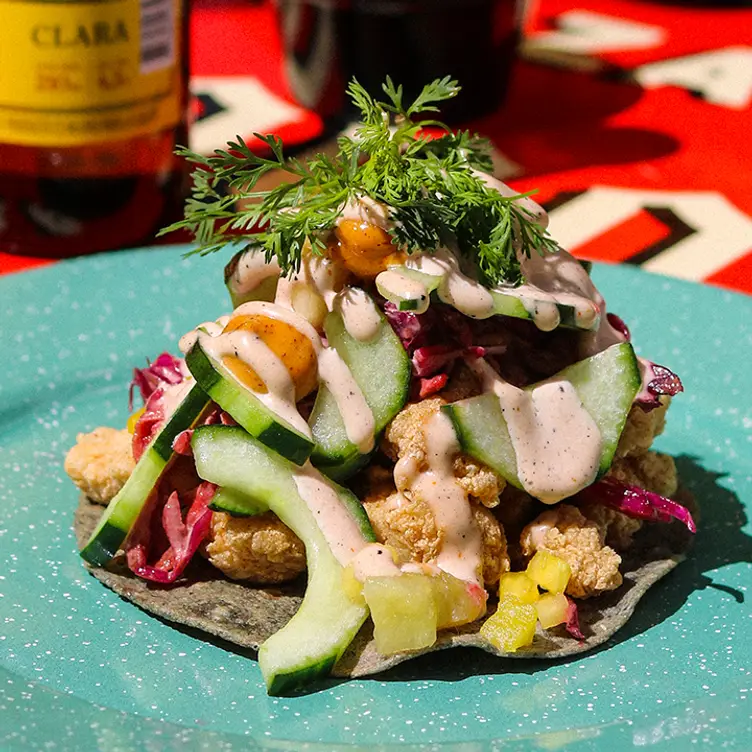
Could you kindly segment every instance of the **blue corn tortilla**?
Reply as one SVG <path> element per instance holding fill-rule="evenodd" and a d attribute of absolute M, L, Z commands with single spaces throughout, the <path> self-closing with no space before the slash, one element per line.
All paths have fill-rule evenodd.
<path fill-rule="evenodd" d="M 440 632 L 436 644 L 423 650 L 383 657 L 375 649 L 369 619 L 333 670 L 333 675 L 339 677 L 360 677 L 378 673 L 419 655 L 453 647 L 476 647 L 503 658 L 530 659 L 550 659 L 567 657 L 588 651 L 607 641 L 629 620 L 639 601 L 651 586 L 675 568 L 687 556 L 693 537 L 682 524 L 646 523 L 635 536 L 633 544 L 622 556 L 623 585 L 595 598 L 577 601 L 580 623 L 585 639 L 580 641 L 573 638 L 561 627 L 545 630 L 539 628 L 531 645 L 511 653 L 496 649 L 479 634 L 481 621 L 452 630 Z M 148 612 L 179 626 L 199 630 L 246 649 L 257 650 L 260 644 L 286 624 L 299 607 L 305 588 L 305 577 L 286 585 L 270 587 L 254 586 L 229 580 L 199 556 L 194 558 L 182 579 L 170 587 L 159 586 L 136 577 L 126 566 L 124 556 L 119 555 L 105 568 L 88 567 L 92 575 L 117 594 Z M 74 527 L 79 547 L 87 541 L 104 508 L 82 496 L 75 515 Z M 676 498 L 697 516 L 697 505 L 687 492 L 680 491 Z"/>

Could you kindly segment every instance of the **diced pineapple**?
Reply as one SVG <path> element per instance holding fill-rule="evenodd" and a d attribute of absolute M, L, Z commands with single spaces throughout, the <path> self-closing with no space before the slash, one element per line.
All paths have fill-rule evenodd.
<path fill-rule="evenodd" d="M 542 627 L 546 629 L 566 622 L 569 605 L 567 597 L 562 593 L 546 593 L 540 599 L 536 605 L 539 620 Z"/>
<path fill-rule="evenodd" d="M 436 576 L 431 577 L 436 604 L 437 614 L 437 629 L 443 629 L 470 623 L 478 619 L 485 613 L 486 593 L 479 585 L 461 580 L 441 570 Z"/>
<path fill-rule="evenodd" d="M 342 589 L 350 600 L 359 605 L 365 605 L 365 599 L 363 595 L 363 585 L 357 578 L 355 574 L 353 565 L 351 563 L 343 569 L 342 576 Z"/>
<path fill-rule="evenodd" d="M 571 574 L 571 569 L 568 563 L 559 557 L 545 550 L 538 550 L 527 566 L 527 575 L 539 586 L 545 590 L 555 593 L 563 593 L 569 581 Z"/>
<path fill-rule="evenodd" d="M 363 594 L 369 607 L 374 626 L 374 638 L 377 651 L 383 655 L 429 647 L 436 641 L 437 610 L 431 578 L 418 574 L 402 574 L 398 576 L 367 577 L 363 586 Z"/>
<path fill-rule="evenodd" d="M 537 584 L 524 572 L 510 572 L 501 575 L 499 586 L 499 598 L 509 595 L 517 597 L 522 603 L 533 604 L 538 600 L 540 596 Z"/>
<path fill-rule="evenodd" d="M 500 599 L 497 610 L 481 627 L 480 634 L 496 647 L 508 652 L 513 652 L 520 648 L 531 644 L 534 638 L 537 620 L 537 611 L 533 605 L 523 603 L 514 596 L 507 595 Z"/>

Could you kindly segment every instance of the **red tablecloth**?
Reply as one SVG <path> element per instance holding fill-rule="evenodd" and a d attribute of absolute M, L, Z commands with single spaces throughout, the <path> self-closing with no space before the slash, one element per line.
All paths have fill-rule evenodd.
<path fill-rule="evenodd" d="M 498 113 L 468 124 L 491 138 L 502 155 L 502 171 L 518 190 L 538 189 L 538 199 L 550 209 L 552 233 L 562 244 L 582 257 L 641 265 L 646 269 L 752 293 L 752 155 L 750 147 L 752 88 L 752 10 L 618 0 L 543 0 L 529 11 L 526 40 L 506 104 Z M 281 51 L 271 5 L 204 1 L 194 3 L 192 19 L 193 92 L 209 96 L 222 106 L 194 126 L 193 147 L 207 152 L 238 133 L 277 131 L 288 143 L 303 142 L 321 133 L 320 118 L 290 103 L 280 65 Z M 43 262 L 0 253 L 0 273 L 21 270 Z"/>

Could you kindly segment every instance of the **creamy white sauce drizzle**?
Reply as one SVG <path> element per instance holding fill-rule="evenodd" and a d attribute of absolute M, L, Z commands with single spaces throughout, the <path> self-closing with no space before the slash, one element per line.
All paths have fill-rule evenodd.
<path fill-rule="evenodd" d="M 382 544 L 370 543 L 360 550 L 351 561 L 354 575 L 360 582 L 364 582 L 366 578 L 380 576 L 398 576 L 403 570 L 394 562 L 391 551 Z"/>
<path fill-rule="evenodd" d="M 328 387 L 334 398 L 343 421 L 348 439 L 357 446 L 361 453 L 370 452 L 374 447 L 375 424 L 373 413 L 347 365 L 333 348 L 325 348 L 320 354 L 318 362 L 320 380 Z"/>
<path fill-rule="evenodd" d="M 468 364 L 483 378 L 485 390 L 497 395 L 516 455 L 518 477 L 526 492 L 546 503 L 554 503 L 570 496 L 594 482 L 597 474 L 602 450 L 602 436 L 593 419 L 584 407 L 573 385 L 567 381 L 551 380 L 531 390 L 522 390 L 502 380 L 489 365 L 480 358 Z"/>
<path fill-rule="evenodd" d="M 362 289 L 346 287 L 335 296 L 332 308 L 340 313 L 346 330 L 351 336 L 360 341 L 369 341 L 377 335 L 381 326 L 382 318 L 372 299 Z"/>
<path fill-rule="evenodd" d="M 229 280 L 232 288 L 238 294 L 247 294 L 260 286 L 262 282 L 271 277 L 279 276 L 280 272 L 276 259 L 266 262 L 264 253 L 260 251 L 247 251 L 240 259 Z"/>
<path fill-rule="evenodd" d="M 343 275 L 335 262 L 326 257 L 310 254 L 305 257 L 297 274 L 292 279 L 280 278 L 274 303 L 293 311 L 293 295 L 296 285 L 303 285 L 317 293 L 324 300 L 327 310 L 340 312 L 349 334 L 360 341 L 367 341 L 375 337 L 379 330 L 382 320 L 377 308 L 370 297 L 359 288 L 343 286 Z"/>
<path fill-rule="evenodd" d="M 543 514 L 538 517 L 536 523 L 529 527 L 530 540 L 534 549 L 537 550 L 544 546 L 548 531 L 552 529 L 558 517 L 557 512 L 551 511 Z"/>
<path fill-rule="evenodd" d="M 560 323 L 560 306 L 569 306 L 574 310 L 575 324 L 585 330 L 596 328 L 605 310 L 600 309 L 602 300 L 582 265 L 568 253 L 562 251 L 556 254 L 520 256 L 520 266 L 526 282 L 518 286 L 498 286 L 493 292 L 519 299 L 538 328 L 544 331 L 554 330 Z M 480 283 L 462 272 L 457 256 L 448 248 L 439 248 L 434 254 L 414 254 L 406 260 L 405 267 L 440 279 L 437 289 L 438 298 L 471 318 L 486 319 L 495 313 L 493 294 Z M 428 306 L 430 293 L 426 285 L 393 267 L 377 276 L 377 283 L 381 288 L 397 297 L 421 301 L 415 311 L 424 312 Z"/>
<path fill-rule="evenodd" d="M 487 288 L 462 272 L 456 255 L 447 248 L 441 247 L 431 254 L 415 254 L 409 257 L 405 263 L 406 267 L 432 276 L 441 277 L 437 292 L 439 298 L 469 317 L 481 319 L 490 317 L 494 312 L 493 297 Z"/>
<path fill-rule="evenodd" d="M 306 462 L 302 467 L 294 469 L 293 478 L 298 492 L 312 513 L 335 557 L 343 567 L 348 565 L 351 561 L 367 544 L 358 525 L 346 509 L 335 490 L 310 463 Z"/>
<path fill-rule="evenodd" d="M 417 305 L 413 310 L 417 313 L 422 313 L 426 311 L 429 306 L 430 299 L 428 290 L 425 284 L 418 280 L 401 273 L 393 268 L 380 273 L 377 278 L 377 282 L 379 287 L 389 292 L 400 299 L 417 301 Z"/>
<path fill-rule="evenodd" d="M 520 254 L 520 267 L 526 281 L 518 286 L 500 286 L 495 289 L 500 293 L 520 299 L 536 326 L 543 331 L 551 331 L 560 324 L 559 304 L 574 308 L 576 326 L 587 331 L 598 326 L 601 318 L 605 316 L 605 309 L 601 309 L 602 299 L 586 271 L 575 257 L 563 250 L 553 254 L 540 255 L 534 252 L 530 258 Z"/>
<path fill-rule="evenodd" d="M 194 385 L 195 381 L 191 375 L 186 375 L 184 380 L 177 384 L 167 384 L 162 387 L 163 394 L 162 403 L 164 418 L 165 422 L 172 416 L 180 404 Z"/>
<path fill-rule="evenodd" d="M 282 276 L 278 281 L 274 301 L 275 304 L 281 306 L 290 310 L 294 310 L 292 300 L 293 281 Z"/>
<path fill-rule="evenodd" d="M 230 315 L 220 316 L 216 321 L 210 321 L 202 323 L 192 330 L 181 337 L 178 344 L 180 350 L 183 354 L 187 354 L 195 344 L 201 331 L 205 332 L 211 336 L 217 336 L 221 333 L 229 321 Z"/>
<path fill-rule="evenodd" d="M 416 459 L 408 455 L 398 461 L 394 471 L 395 483 L 402 492 L 411 492 L 426 502 L 434 515 L 435 523 L 443 536 L 441 548 L 435 563 L 444 571 L 460 579 L 480 584 L 481 574 L 481 535 L 473 516 L 467 493 L 458 482 L 454 474 L 453 459 L 460 449 L 451 421 L 445 414 L 438 412 L 429 419 L 423 428 L 426 444 L 426 470 L 420 471 Z"/>

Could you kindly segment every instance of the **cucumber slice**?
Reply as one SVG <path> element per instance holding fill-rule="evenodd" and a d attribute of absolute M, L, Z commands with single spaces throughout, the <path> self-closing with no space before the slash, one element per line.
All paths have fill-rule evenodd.
<path fill-rule="evenodd" d="M 439 299 L 451 306 L 451 301 L 443 299 L 441 287 L 446 275 L 429 274 L 403 266 L 393 266 L 385 273 L 376 277 L 376 286 L 381 295 L 396 305 L 398 309 L 420 313 L 425 312 L 429 306 L 431 293 L 437 290 Z M 536 306 L 548 302 L 537 298 L 533 292 L 521 296 L 505 293 L 501 288 L 489 289 L 493 302 L 489 315 L 502 315 L 524 319 L 531 319 Z M 561 326 L 569 328 L 581 328 L 574 306 L 557 303 Z M 389 275 L 398 275 L 403 277 L 410 283 L 403 287 L 394 283 L 395 277 Z M 589 329 L 598 325 L 596 321 Z"/>
<path fill-rule="evenodd" d="M 335 312 L 327 315 L 324 326 L 329 345 L 335 348 L 350 370 L 374 416 L 375 439 L 404 405 L 408 396 L 410 381 L 410 361 L 399 339 L 383 315 L 379 330 L 375 337 L 367 341 L 360 341 L 348 333 L 341 315 Z M 361 453 L 356 445 L 348 439 L 344 423 L 333 395 L 325 385 L 320 386 L 309 423 L 316 444 L 311 457 L 311 462 L 329 476 L 338 480 L 346 479 L 366 463 L 369 455 Z"/>
<path fill-rule="evenodd" d="M 306 548 L 308 583 L 303 601 L 294 617 L 262 645 L 259 651 L 259 664 L 270 695 L 278 695 L 305 686 L 321 676 L 327 675 L 355 636 L 368 614 L 367 606 L 352 601 L 343 590 L 343 567 L 335 557 L 311 510 L 299 493 L 294 478 L 295 466 L 269 450 L 238 427 L 206 426 L 194 431 L 192 443 L 197 470 L 202 478 L 235 492 L 266 500 L 270 509 L 303 540 Z M 374 537 L 362 506 L 348 490 L 334 486 L 342 503 L 338 513 L 354 519 L 362 533 L 362 544 L 374 541 Z"/>
<path fill-rule="evenodd" d="M 548 302 L 536 298 L 532 295 L 526 295 L 521 298 L 501 292 L 497 289 L 490 290 L 494 304 L 494 313 L 522 319 L 533 319 L 533 311 L 537 305 Z M 567 328 L 579 328 L 575 307 L 566 304 L 555 303 L 559 314 L 559 326 Z"/>
<path fill-rule="evenodd" d="M 418 314 L 424 313 L 430 305 L 430 296 L 439 286 L 443 280 L 442 276 L 429 274 L 403 266 L 396 266 L 386 270 L 405 278 L 409 284 L 405 285 L 394 285 L 389 282 L 400 282 L 387 273 L 378 275 L 375 280 L 377 289 L 382 296 L 396 305 L 399 311 L 411 311 Z"/>
<path fill-rule="evenodd" d="M 602 438 L 602 447 L 598 476 L 602 476 L 610 466 L 629 411 L 641 384 L 639 369 L 631 344 L 621 343 L 610 347 L 602 352 L 567 367 L 550 379 L 527 387 L 526 391 L 531 391 L 545 382 L 567 380 L 573 385 L 583 405 L 598 427 Z M 486 393 L 479 396 L 441 407 L 452 420 L 460 443 L 464 451 L 489 466 L 517 488 L 522 488 L 517 472 L 517 462 L 514 447 L 496 394 Z"/>
<path fill-rule="evenodd" d="M 80 553 L 85 560 L 94 566 L 103 566 L 114 557 L 173 456 L 172 444 L 177 435 L 195 424 L 210 403 L 210 398 L 195 384 L 187 394 L 143 454 L 125 484 L 108 506 L 89 540 Z"/>
<path fill-rule="evenodd" d="M 263 501 L 224 487 L 220 487 L 216 491 L 208 507 L 214 511 L 227 513 L 233 516 L 247 517 L 261 514 L 268 510 L 268 505 Z"/>
<path fill-rule="evenodd" d="M 224 268 L 224 282 L 230 296 L 233 309 L 244 303 L 251 301 L 259 301 L 274 302 L 279 276 L 279 268 L 274 264 L 263 264 L 268 270 L 268 276 L 262 278 L 258 285 L 250 290 L 243 289 L 240 285 L 240 276 L 244 268 L 249 265 L 258 266 L 264 257 L 264 251 L 257 247 L 250 247 L 236 253 Z"/>
<path fill-rule="evenodd" d="M 213 359 L 201 348 L 200 338 L 186 356 L 186 363 L 197 382 L 207 394 L 252 435 L 275 451 L 299 465 L 303 464 L 309 456 L 313 448 L 313 441 L 266 407 L 250 390 L 240 384 L 230 372 L 219 362 Z"/>

